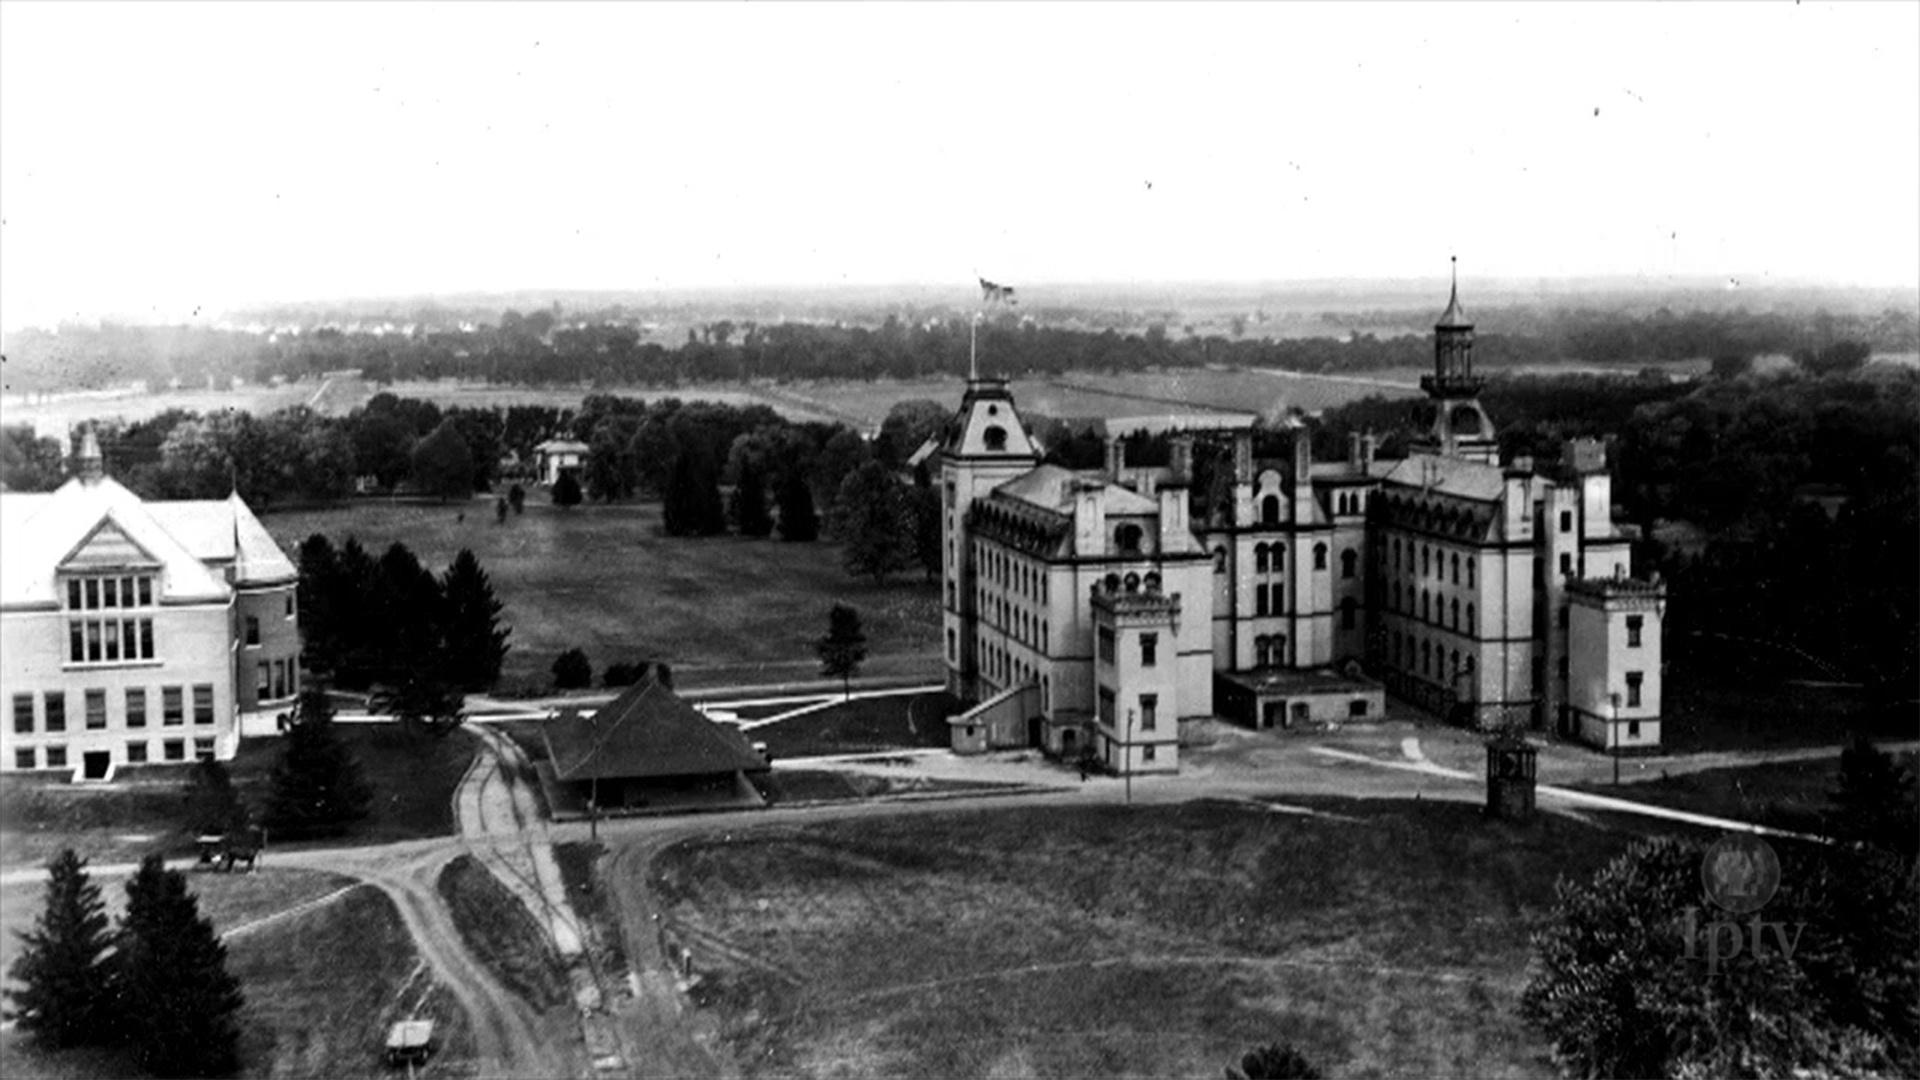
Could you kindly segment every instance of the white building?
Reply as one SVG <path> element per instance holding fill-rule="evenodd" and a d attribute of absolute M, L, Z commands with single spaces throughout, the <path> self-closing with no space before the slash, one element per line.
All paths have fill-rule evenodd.
<path fill-rule="evenodd" d="M 1063 756 L 1091 752 L 1116 771 L 1177 768 L 1179 724 L 1216 715 L 1264 729 L 1380 717 L 1386 690 L 1441 716 L 1479 728 L 1532 726 L 1610 749 L 1650 749 L 1660 742 L 1662 585 L 1631 578 L 1630 531 L 1614 523 L 1604 447 L 1591 439 L 1569 442 L 1558 465 L 1541 470 L 1525 459 L 1499 464 L 1495 429 L 1476 398 L 1483 382 L 1472 374 L 1473 329 L 1454 294 L 1436 327 L 1435 374 L 1424 379 L 1427 434 L 1404 460 L 1375 460 L 1372 439 L 1354 438 L 1345 461 L 1314 462 L 1307 431 L 1296 428 L 1283 457 L 1256 460 L 1252 429 L 1176 434 L 1168 466 L 1132 467 L 1112 440 L 1105 469 L 1078 471 L 1042 464 L 1003 379 L 973 378 L 938 451 L 944 504 L 944 642 L 950 690 L 982 705 L 951 720 L 956 750 L 1036 745 Z"/>
<path fill-rule="evenodd" d="M 69 770 L 78 778 L 104 779 L 121 766 L 234 756 L 242 711 L 285 709 L 298 694 L 300 642 L 296 605 L 297 570 L 237 494 L 225 500 L 146 502 L 104 474 L 97 441 L 87 433 L 74 477 L 53 493 L 0 493 L 0 697 L 8 712 L 0 731 L 0 771 Z"/>

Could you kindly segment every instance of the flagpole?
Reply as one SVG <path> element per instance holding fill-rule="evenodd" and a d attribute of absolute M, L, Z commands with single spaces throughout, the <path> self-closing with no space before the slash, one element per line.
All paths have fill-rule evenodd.
<path fill-rule="evenodd" d="M 980 319 L 978 311 L 975 316 L 970 319 L 970 353 L 969 376 L 970 383 L 978 380 L 977 363 L 977 329 Z"/>

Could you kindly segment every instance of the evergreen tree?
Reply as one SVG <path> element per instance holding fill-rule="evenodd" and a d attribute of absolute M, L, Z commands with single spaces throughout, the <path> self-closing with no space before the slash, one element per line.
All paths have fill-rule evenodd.
<path fill-rule="evenodd" d="M 732 494 L 732 515 L 737 532 L 743 536 L 759 538 L 769 536 L 773 529 L 773 521 L 767 507 L 764 479 L 761 471 L 757 466 L 746 464 L 741 468 L 738 482 Z"/>
<path fill-rule="evenodd" d="M 888 575 L 907 567 L 913 552 L 913 535 L 900 484 L 885 466 L 877 461 L 870 461 L 849 473 L 841 485 L 836 502 L 834 534 L 844 541 L 843 561 L 849 573 L 874 577 L 876 582 L 883 582 Z"/>
<path fill-rule="evenodd" d="M 333 724 L 332 709 L 323 691 L 311 688 L 302 692 L 295 721 L 287 733 L 281 759 L 274 771 L 265 822 L 271 830 L 298 836 L 338 835 L 367 815 L 372 797 L 351 749 L 340 738 Z"/>
<path fill-rule="evenodd" d="M 445 624 L 445 602 L 440 583 L 402 542 L 393 543 L 379 562 L 379 590 L 376 596 L 374 629 L 380 642 L 380 663 L 371 674 L 378 681 L 395 682 L 427 673 L 439 678 L 444 646 L 441 630 Z"/>
<path fill-rule="evenodd" d="M 334 679 L 346 688 L 365 689 L 381 665 L 385 642 L 378 629 L 384 616 L 380 608 L 380 566 L 354 537 L 349 536 L 339 549 L 337 573 L 326 618 L 333 631 L 333 644 L 336 661 Z"/>
<path fill-rule="evenodd" d="M 216 758 L 206 757 L 196 762 L 191 771 L 186 787 L 187 814 L 185 819 L 188 827 L 202 833 L 219 834 L 246 828 L 249 823 L 249 816 L 234 787 L 227 767 Z"/>
<path fill-rule="evenodd" d="M 551 497 L 553 504 L 564 509 L 569 509 L 580 504 L 582 500 L 582 491 L 573 469 L 566 469 L 561 471 L 558 479 L 552 489 Z"/>
<path fill-rule="evenodd" d="M 472 453 L 456 422 L 445 419 L 414 447 L 411 462 L 413 482 L 424 492 L 440 497 L 443 501 L 450 498 L 468 499 L 473 493 L 475 471 Z"/>
<path fill-rule="evenodd" d="M 778 489 L 779 520 L 778 529 L 783 542 L 811 542 L 818 538 L 818 521 L 810 487 L 797 470 L 789 470 Z"/>
<path fill-rule="evenodd" d="M 718 487 L 717 469 L 711 457 L 697 444 L 683 445 L 674 463 L 663 508 L 664 526 L 669 536 L 709 536 L 725 532 L 725 511 Z"/>
<path fill-rule="evenodd" d="M 470 691 L 485 690 L 497 680 L 508 648 L 509 628 L 499 625 L 503 604 L 496 598 L 487 575 L 469 549 L 461 549 L 442 580 L 443 637 L 445 658 L 444 675 L 454 686 Z"/>
<path fill-rule="evenodd" d="M 324 534 L 314 533 L 299 548 L 299 578 L 297 588 L 303 666 L 313 672 L 333 672 L 340 662 L 339 630 L 335 615 L 340 605 L 338 593 L 342 585 L 338 554 Z"/>
<path fill-rule="evenodd" d="M 435 672 L 423 670 L 405 674 L 393 682 L 381 684 L 369 698 L 372 711 L 391 715 L 409 731 L 423 731 L 436 736 L 446 736 L 464 721 L 464 695 L 459 688 Z"/>
<path fill-rule="evenodd" d="M 19 934 L 24 947 L 8 974 L 19 986 L 5 991 L 10 1004 L 7 1017 L 52 1047 L 61 1048 L 106 1040 L 112 1018 L 105 1014 L 111 988 L 111 968 L 105 957 L 110 944 L 107 918 L 98 886 L 89 880 L 85 860 L 66 848 L 48 864 L 47 903 L 32 930 Z"/>
<path fill-rule="evenodd" d="M 154 1075 L 206 1077 L 228 1075 L 237 1068 L 237 1016 L 245 1002 L 238 982 L 226 969 L 226 951 L 209 919 L 201 917 L 181 872 L 167 870 L 158 854 L 148 856 L 127 885 L 128 904 L 120 932 L 116 960 L 119 995 L 115 1020 L 123 1027 L 135 1058 Z"/>
<path fill-rule="evenodd" d="M 843 694 L 850 699 L 850 678 L 857 673 L 860 665 L 867 655 L 867 639 L 862 629 L 858 612 L 853 607 L 836 603 L 830 611 L 828 633 L 815 644 L 824 676 L 843 678 Z"/>

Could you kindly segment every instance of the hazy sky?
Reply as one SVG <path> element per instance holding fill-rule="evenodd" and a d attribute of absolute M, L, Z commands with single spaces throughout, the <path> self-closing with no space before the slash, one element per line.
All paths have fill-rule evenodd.
<path fill-rule="evenodd" d="M 1437 276 L 1456 252 L 1466 276 L 1673 275 L 1905 285 L 1920 281 L 1920 4 L 1309 4 L 809 5 L 58 4 L 0 3 L 0 320 L 11 326 L 103 311 L 175 317 L 250 301 L 466 290 L 916 282 L 1117 282 Z"/>

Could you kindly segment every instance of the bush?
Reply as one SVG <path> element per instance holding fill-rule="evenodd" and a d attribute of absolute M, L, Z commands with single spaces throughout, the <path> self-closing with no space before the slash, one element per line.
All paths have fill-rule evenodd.
<path fill-rule="evenodd" d="M 1228 1067 L 1225 1073 L 1230 1080 L 1319 1080 L 1320 1073 L 1292 1043 L 1283 1042 L 1259 1046 L 1242 1057 L 1238 1068 Z"/>
<path fill-rule="evenodd" d="M 648 665 L 644 662 L 630 664 L 621 662 L 608 665 L 604 670 L 602 680 L 604 686 L 610 688 L 630 686 L 637 682 L 645 675 Z"/>
<path fill-rule="evenodd" d="M 577 689 L 589 687 L 592 681 L 592 665 L 585 652 L 578 648 L 573 648 L 561 653 L 552 666 L 555 690 Z"/>

